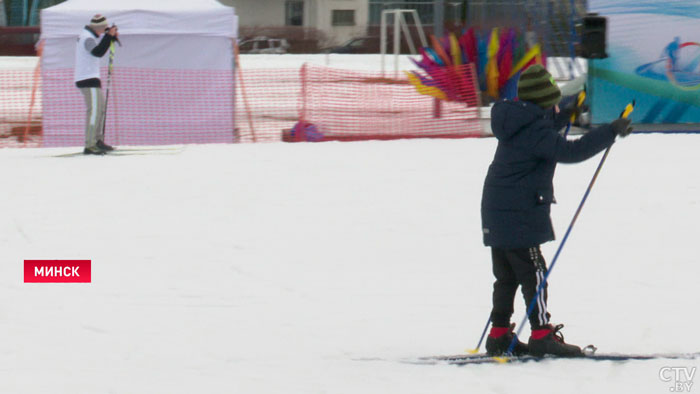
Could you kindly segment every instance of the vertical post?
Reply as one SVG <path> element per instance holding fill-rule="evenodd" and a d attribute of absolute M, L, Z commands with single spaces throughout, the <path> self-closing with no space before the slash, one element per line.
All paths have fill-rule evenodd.
<path fill-rule="evenodd" d="M 7 18 L 5 6 L 4 1 L 0 0 L 0 26 L 8 26 L 9 22 Z"/>
<path fill-rule="evenodd" d="M 231 38 L 232 50 L 232 76 L 231 74 L 232 82 L 232 97 L 232 137 L 234 143 L 240 142 L 240 135 L 239 131 L 236 126 L 236 117 L 237 113 L 236 102 L 236 87 L 237 61 L 238 57 L 236 52 L 239 50 L 237 43 L 238 39 L 236 38 Z"/>
<path fill-rule="evenodd" d="M 301 76 L 301 106 L 300 111 L 299 122 L 302 128 L 305 126 L 307 117 L 307 63 L 304 63 L 301 68 L 300 72 Z"/>
<path fill-rule="evenodd" d="M 434 6 L 434 33 L 435 37 L 442 38 L 444 34 L 444 0 L 434 0 L 433 4 Z"/>
<path fill-rule="evenodd" d="M 382 9 L 381 13 L 380 28 L 380 49 L 381 67 L 382 77 L 384 77 L 385 71 L 385 60 L 387 41 L 386 33 L 387 25 L 386 21 L 387 15 L 387 11 Z"/>
<path fill-rule="evenodd" d="M 388 32 L 388 19 L 389 15 L 393 15 L 393 28 L 394 78 L 398 78 L 399 60 L 399 56 L 401 49 L 401 30 L 405 35 L 411 52 L 415 52 L 415 47 L 403 13 L 409 13 L 413 16 L 416 27 L 418 31 L 422 47 L 427 47 L 428 45 L 419 16 L 415 10 L 409 10 L 411 11 L 396 9 L 390 10 L 383 10 L 381 14 L 380 27 L 380 42 L 381 66 L 382 76 L 385 77 L 385 69 L 386 65 L 385 56 L 387 52 L 388 40 L 387 34 Z"/>
<path fill-rule="evenodd" d="M 410 53 L 413 55 L 417 54 L 413 40 L 412 35 L 410 32 L 409 28 L 404 15 L 405 14 L 405 10 L 401 10 L 400 13 L 400 22 L 402 30 L 408 44 Z"/>
<path fill-rule="evenodd" d="M 394 79 L 398 78 L 399 61 L 398 56 L 400 52 L 400 18 L 399 20 L 400 11 L 395 9 L 393 21 L 394 25 L 394 35 L 393 39 L 394 51 Z"/>
<path fill-rule="evenodd" d="M 414 21 L 414 25 L 415 25 L 418 31 L 419 36 L 421 43 L 421 47 L 427 47 L 428 45 L 424 30 L 419 16 L 416 10 L 411 10 L 410 12 L 413 17 Z"/>
<path fill-rule="evenodd" d="M 24 132 L 23 138 L 24 142 L 24 146 L 27 147 L 28 141 L 28 137 L 31 130 L 32 122 L 33 111 L 38 88 L 38 84 L 40 80 L 41 64 L 43 57 L 43 50 L 45 41 L 41 40 L 37 47 L 37 54 L 39 59 L 35 68 L 33 76 L 33 83 L 28 114 L 27 117 L 27 121 Z M 1 2 L 0 6 L 4 6 Z"/>
<path fill-rule="evenodd" d="M 437 98 L 434 98 L 433 101 L 433 117 L 437 119 L 437 118 L 441 118 L 441 100 Z"/>
<path fill-rule="evenodd" d="M 575 0 L 571 0 L 570 3 L 571 8 L 570 19 L 570 24 L 571 28 L 570 32 L 571 34 L 569 40 L 570 59 L 569 66 L 570 79 L 572 80 L 575 78 L 574 73 L 574 63 L 576 60 L 576 56 L 575 52 L 574 43 L 576 41 L 577 37 L 575 25 L 576 17 L 576 9 Z"/>
<path fill-rule="evenodd" d="M 589 104 L 589 123 L 593 124 L 595 117 L 594 107 L 595 105 L 595 83 L 594 83 L 596 76 L 595 59 L 585 59 L 587 67 L 586 93 Z"/>
<path fill-rule="evenodd" d="M 546 49 L 551 50 L 547 57 L 555 55 L 554 51 L 559 48 L 556 44 L 557 39 L 556 32 L 552 27 L 552 24 L 555 19 L 554 14 L 554 4 L 553 0 L 549 0 L 547 3 L 547 25 L 546 23 L 547 31 L 546 38 L 542 40 L 547 44 Z M 551 62 L 555 67 L 557 71 L 557 74 L 560 78 L 564 73 L 558 61 L 551 60 Z"/>
<path fill-rule="evenodd" d="M 234 53 L 235 69 L 237 72 L 240 85 L 241 96 L 246 112 L 248 122 L 251 132 L 253 142 L 257 142 L 251 109 L 248 103 L 244 82 L 241 65 L 239 59 L 239 50 L 238 45 L 236 42 L 234 48 Z"/>
<path fill-rule="evenodd" d="M 27 20 L 27 26 L 33 26 L 38 24 L 38 11 L 37 9 L 39 1 L 38 0 L 34 0 L 31 4 L 28 15 Z"/>
<path fill-rule="evenodd" d="M 28 5 L 27 0 L 22 0 L 22 4 L 21 6 L 22 10 L 21 19 L 21 26 L 27 26 L 28 24 Z"/>

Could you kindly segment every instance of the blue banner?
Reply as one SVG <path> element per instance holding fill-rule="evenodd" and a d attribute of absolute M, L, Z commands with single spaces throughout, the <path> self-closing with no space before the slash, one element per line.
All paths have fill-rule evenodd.
<path fill-rule="evenodd" d="M 618 117 L 626 104 L 635 98 L 636 104 L 633 119 L 635 123 L 700 123 L 700 3 L 696 0 L 661 1 L 639 0 L 632 1 L 606 0 L 589 0 L 589 10 L 607 18 L 607 48 L 608 58 L 589 60 L 588 85 L 594 124 L 608 122 Z"/>

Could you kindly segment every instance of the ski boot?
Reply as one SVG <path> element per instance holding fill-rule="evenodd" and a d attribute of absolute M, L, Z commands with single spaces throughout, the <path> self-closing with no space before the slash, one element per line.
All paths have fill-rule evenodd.
<path fill-rule="evenodd" d="M 489 356 L 500 356 L 505 355 L 514 337 L 517 338 L 517 336 L 513 331 L 516 323 L 512 323 L 509 327 L 499 327 L 493 326 L 486 340 L 486 351 Z M 525 344 L 516 339 L 515 345 L 512 351 L 512 356 L 522 356 L 528 354 L 528 345 Z"/>
<path fill-rule="evenodd" d="M 553 326 L 550 324 L 541 329 L 532 330 L 532 336 L 529 338 L 528 347 L 530 355 L 537 357 L 542 357 L 546 355 L 551 355 L 561 357 L 583 357 L 584 353 L 579 346 L 564 343 L 564 337 L 560 331 L 563 327 L 563 323 Z"/>
<path fill-rule="evenodd" d="M 106 152 L 114 150 L 114 149 L 112 146 L 108 145 L 101 140 L 98 140 L 96 144 L 97 147 L 102 150 Z"/>
<path fill-rule="evenodd" d="M 85 147 L 83 153 L 83 154 L 88 155 L 104 155 L 105 153 L 105 151 L 96 146 L 91 146 L 93 147 Z"/>

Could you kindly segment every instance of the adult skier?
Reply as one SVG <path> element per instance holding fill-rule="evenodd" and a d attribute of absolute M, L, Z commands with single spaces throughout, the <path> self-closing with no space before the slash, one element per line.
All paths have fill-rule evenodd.
<path fill-rule="evenodd" d="M 83 153 L 88 154 L 101 155 L 114 148 L 104 143 L 104 130 L 105 102 L 101 87 L 100 74 L 100 58 L 104 56 L 113 40 L 117 40 L 118 30 L 116 26 L 109 27 L 106 17 L 98 14 L 93 17 L 88 25 L 81 31 L 76 44 L 74 78 L 75 84 L 80 90 L 85 100 L 87 111 L 85 134 L 85 145 Z"/>

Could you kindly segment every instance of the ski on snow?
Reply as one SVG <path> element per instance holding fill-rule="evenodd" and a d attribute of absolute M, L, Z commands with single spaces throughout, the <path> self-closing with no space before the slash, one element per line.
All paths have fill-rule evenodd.
<path fill-rule="evenodd" d="M 86 155 L 81 151 L 62 154 L 51 156 L 54 157 L 68 157 L 91 156 L 112 156 L 135 155 L 151 155 L 176 154 L 181 153 L 184 149 L 184 147 L 170 147 L 168 148 L 116 148 L 112 151 L 105 152 L 105 155 Z"/>
<path fill-rule="evenodd" d="M 535 362 L 558 360 L 580 360 L 603 361 L 615 361 L 619 362 L 639 360 L 637 361 L 661 359 L 688 360 L 700 359 L 700 353 L 661 353 L 655 354 L 613 353 L 593 353 L 585 355 L 581 357 L 566 357 L 546 356 L 542 357 L 528 356 L 521 356 L 517 357 L 513 356 L 493 357 L 481 352 L 480 354 L 467 354 L 421 357 L 415 360 L 406 361 L 407 363 L 432 365 L 443 364 L 453 365 L 496 364 Z"/>

